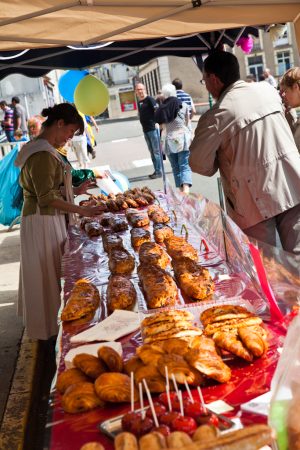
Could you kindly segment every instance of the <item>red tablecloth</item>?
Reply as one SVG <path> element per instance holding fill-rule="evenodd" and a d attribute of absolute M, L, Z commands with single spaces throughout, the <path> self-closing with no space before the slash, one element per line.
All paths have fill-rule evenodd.
<path fill-rule="evenodd" d="M 80 278 L 84 277 L 89 279 L 98 286 L 102 300 L 101 305 L 92 322 L 63 325 L 61 344 L 61 357 L 58 371 L 64 370 L 64 357 L 68 350 L 73 347 L 70 342 L 70 337 L 98 322 L 107 316 L 105 297 L 106 286 L 109 273 L 107 266 L 107 257 L 102 247 L 101 238 L 89 239 L 79 228 L 73 227 L 69 232 L 69 239 L 66 246 L 63 262 L 64 284 L 64 300 L 68 299 L 74 282 Z M 220 398 L 236 408 L 231 415 L 242 415 L 239 406 L 243 403 L 268 391 L 279 356 L 277 349 L 283 345 L 284 330 L 276 325 L 265 322 L 268 330 L 270 346 L 266 355 L 250 364 L 237 359 L 229 361 L 232 371 L 232 378 L 230 382 L 222 385 L 214 382 L 203 388 L 203 394 L 206 404 Z M 78 450 L 85 442 L 96 441 L 101 442 L 107 450 L 113 449 L 113 444 L 111 440 L 99 432 L 97 427 L 99 423 L 111 417 L 128 412 L 130 404 L 108 406 L 104 409 L 98 408 L 90 412 L 73 415 L 63 413 L 60 403 L 60 396 L 54 392 L 51 397 L 47 427 L 48 433 L 48 448 L 52 450 Z M 268 311 L 266 303 L 262 298 L 253 276 L 245 270 L 245 263 L 238 266 L 234 251 L 234 245 L 230 249 L 227 242 L 227 250 L 235 260 L 233 265 L 226 261 L 216 241 L 210 240 L 189 223 L 189 241 L 199 249 L 200 240 L 204 237 L 209 246 L 209 251 L 201 250 L 199 258 L 200 262 L 209 268 L 214 278 L 216 285 L 215 300 L 237 296 L 248 301 L 252 304 L 255 311 L 261 315 L 268 321 Z M 142 342 L 139 332 L 121 339 L 125 358 L 135 353 L 135 347 Z M 180 233 L 182 223 L 186 223 L 187 217 L 180 214 L 180 210 L 177 205 L 177 225 L 173 223 L 176 233 Z M 264 417 L 244 414 L 240 417 L 244 423 L 265 421 Z M 132 279 L 138 290 L 139 302 L 139 309 L 145 308 L 145 303 L 139 290 L 137 277 L 135 272 Z M 126 247 L 132 251 L 129 239 L 129 231 L 123 234 Z M 189 301 L 180 296 L 179 303 Z M 174 206 L 163 205 L 170 210 Z M 161 203 L 165 200 L 161 194 Z M 222 226 L 218 218 L 218 227 Z M 216 227 L 211 231 L 216 234 Z M 197 391 L 191 391 L 196 396 Z"/>

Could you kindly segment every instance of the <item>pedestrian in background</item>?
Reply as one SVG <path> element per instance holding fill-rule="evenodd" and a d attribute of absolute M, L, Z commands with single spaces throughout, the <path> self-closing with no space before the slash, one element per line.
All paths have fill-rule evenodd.
<path fill-rule="evenodd" d="M 14 115 L 13 113 L 14 129 L 15 131 L 21 129 L 23 133 L 24 136 L 27 137 L 28 133 L 27 121 L 28 119 L 26 111 L 24 107 L 20 104 L 20 98 L 16 96 L 12 98 L 11 102 L 13 110 Z"/>
<path fill-rule="evenodd" d="M 300 157 L 290 129 L 284 115 L 282 101 L 278 92 L 267 83 L 250 83 L 240 80 L 240 74 L 238 60 L 232 53 L 218 51 L 211 54 L 205 59 L 203 76 L 207 89 L 216 100 L 214 106 L 203 114 L 199 120 L 191 147 L 190 165 L 193 171 L 202 175 L 212 176 L 220 169 L 228 214 L 247 235 L 276 247 L 276 230 L 279 236 L 284 250 L 300 255 Z"/>
<path fill-rule="evenodd" d="M 135 87 L 135 92 L 138 98 L 138 102 L 139 119 L 143 129 L 144 137 L 146 141 L 151 157 L 154 168 L 154 173 L 148 176 L 151 180 L 162 176 L 161 158 L 160 145 L 160 138 L 159 131 L 156 127 L 156 124 L 154 116 L 156 109 L 157 111 L 158 106 L 154 98 L 147 95 L 146 88 L 142 83 L 138 83 Z"/>
<path fill-rule="evenodd" d="M 163 149 L 171 164 L 176 187 L 181 189 L 180 190 L 188 195 L 189 190 L 192 185 L 192 175 L 189 163 L 189 147 L 191 140 L 191 135 L 188 127 L 189 119 L 189 109 L 187 103 L 180 101 L 176 96 L 176 90 L 174 84 L 167 84 L 162 87 L 162 94 L 165 99 L 154 115 L 157 123 L 164 126 L 163 139 Z"/>
<path fill-rule="evenodd" d="M 196 110 L 191 96 L 182 89 L 183 87 L 182 81 L 178 78 L 175 78 L 172 82 L 176 89 L 176 95 L 178 99 L 182 102 L 183 102 L 187 103 L 189 110 L 189 118 L 192 119 L 192 117 L 196 114 Z"/>
<path fill-rule="evenodd" d="M 269 68 L 265 68 L 265 70 L 263 72 L 264 81 L 268 82 L 269 84 L 275 88 L 277 88 L 277 83 L 275 79 L 271 74 L 271 72 Z"/>
<path fill-rule="evenodd" d="M 0 103 L 0 108 L 3 110 L 4 114 L 4 119 L 2 122 L 2 127 L 5 132 L 8 142 L 12 142 L 14 138 L 14 134 L 13 109 L 9 107 L 6 101 L 2 100 Z"/>

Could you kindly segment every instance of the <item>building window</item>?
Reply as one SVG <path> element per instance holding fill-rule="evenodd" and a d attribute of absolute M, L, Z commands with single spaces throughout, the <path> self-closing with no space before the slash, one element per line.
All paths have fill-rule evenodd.
<path fill-rule="evenodd" d="M 291 55 L 289 50 L 285 50 L 287 51 L 282 51 L 276 52 L 277 64 L 277 75 L 280 76 L 281 76 L 292 66 Z"/>
<path fill-rule="evenodd" d="M 247 59 L 248 73 L 254 75 L 256 79 L 256 81 L 259 81 L 261 76 L 262 76 L 264 66 L 263 57 L 262 55 L 254 55 L 256 56 L 251 56 L 247 57 Z"/>
<path fill-rule="evenodd" d="M 273 45 L 276 47 L 285 45 L 285 46 L 289 44 L 289 39 L 288 28 L 286 25 L 285 30 L 281 37 L 274 41 Z"/>

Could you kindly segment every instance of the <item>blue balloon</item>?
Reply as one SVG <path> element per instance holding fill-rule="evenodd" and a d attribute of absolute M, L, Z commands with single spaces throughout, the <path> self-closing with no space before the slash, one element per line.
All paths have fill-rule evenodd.
<path fill-rule="evenodd" d="M 89 72 L 85 70 L 82 71 L 78 70 L 70 70 L 63 74 L 59 79 L 58 84 L 58 88 L 61 95 L 64 99 L 72 103 L 74 103 L 74 93 L 76 88 L 78 84 L 85 76 L 89 74 Z"/>

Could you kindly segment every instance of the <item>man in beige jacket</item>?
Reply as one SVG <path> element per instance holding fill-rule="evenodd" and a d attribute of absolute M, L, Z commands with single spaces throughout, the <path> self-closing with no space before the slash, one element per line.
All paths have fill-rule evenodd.
<path fill-rule="evenodd" d="M 233 54 L 226 52 L 215 52 L 205 60 L 203 78 L 208 90 L 216 100 L 215 105 L 200 118 L 190 150 L 190 165 L 193 171 L 210 177 L 220 170 L 225 196 L 228 215 L 240 226 L 247 235 L 276 246 L 276 228 L 284 250 L 300 255 L 300 157 L 288 124 L 284 116 L 281 100 L 277 91 L 266 83 L 247 83 L 240 80 L 238 60 Z"/>

